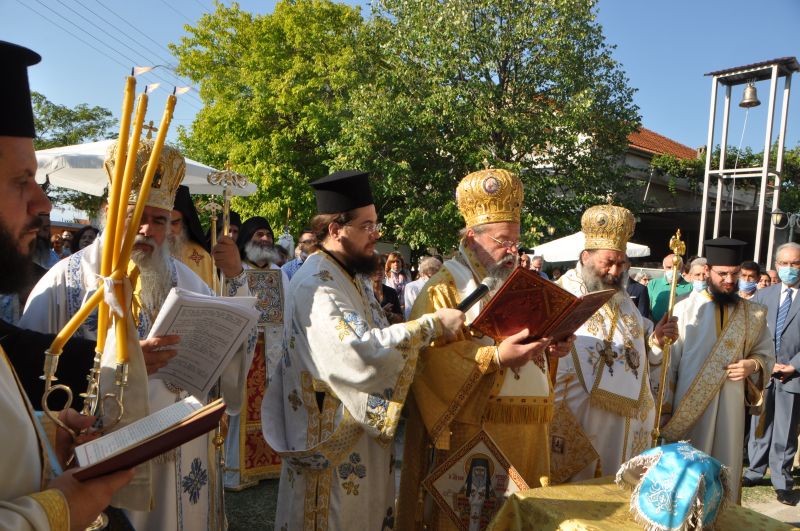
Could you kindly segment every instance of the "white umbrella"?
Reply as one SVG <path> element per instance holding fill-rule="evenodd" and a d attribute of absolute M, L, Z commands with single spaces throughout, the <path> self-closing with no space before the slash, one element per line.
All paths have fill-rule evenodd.
<path fill-rule="evenodd" d="M 560 262 L 577 261 L 581 252 L 585 249 L 585 237 L 584 232 L 580 231 L 575 233 L 544 244 L 536 246 L 533 254 L 543 256 L 544 260 L 551 263 Z M 626 252 L 629 257 L 645 257 L 650 255 L 650 251 L 649 247 L 644 245 L 628 242 Z"/>
<path fill-rule="evenodd" d="M 103 164 L 108 148 L 115 140 L 105 140 L 96 142 L 40 150 L 36 151 L 38 167 L 36 174 L 36 181 L 41 184 L 48 181 L 54 186 L 71 189 L 97 196 L 105 195 L 108 180 Z M 222 186 L 208 184 L 207 174 L 216 169 L 190 159 L 186 158 L 186 175 L 182 184 L 188 186 L 191 194 L 222 194 Z M 246 196 L 253 194 L 258 187 L 250 181 L 245 188 L 231 187 L 233 195 Z"/>

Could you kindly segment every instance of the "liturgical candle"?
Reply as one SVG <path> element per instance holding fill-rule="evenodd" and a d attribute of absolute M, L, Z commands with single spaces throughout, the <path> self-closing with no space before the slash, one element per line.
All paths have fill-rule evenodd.
<path fill-rule="evenodd" d="M 108 203 L 109 204 L 106 229 L 104 233 L 103 250 L 101 262 L 101 276 L 106 277 L 111 273 L 111 269 L 115 244 L 115 228 L 118 218 L 121 186 L 125 159 L 126 159 L 134 95 L 136 82 L 134 76 L 128 76 L 126 80 L 118 141 L 116 161 L 111 186 Z M 98 323 L 96 347 L 96 352 L 102 352 L 104 348 L 109 316 L 109 309 L 105 303 L 100 303 L 98 311 Z"/>

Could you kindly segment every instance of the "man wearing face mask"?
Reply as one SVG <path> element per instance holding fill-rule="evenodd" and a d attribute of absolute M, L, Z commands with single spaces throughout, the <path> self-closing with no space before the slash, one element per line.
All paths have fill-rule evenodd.
<path fill-rule="evenodd" d="M 663 259 L 662 266 L 664 270 L 664 276 L 651 279 L 647 286 L 650 303 L 651 318 L 654 322 L 658 322 L 666 312 L 669 303 L 670 289 L 673 274 L 672 269 L 673 255 L 669 254 Z M 688 282 L 679 273 L 676 294 L 676 298 L 687 295 L 692 291 L 692 285 Z"/>
<path fill-rule="evenodd" d="M 707 262 L 706 258 L 701 257 L 695 259 L 691 262 L 689 272 L 687 275 L 687 279 L 692 285 L 692 292 L 703 292 L 707 287 L 707 273 L 706 268 Z"/>
<path fill-rule="evenodd" d="M 800 327 L 797 315 L 800 305 L 797 301 L 797 292 L 800 282 L 800 244 L 788 243 L 779 247 L 776 254 L 776 263 L 781 284 L 759 290 L 753 300 L 767 307 L 767 323 L 770 337 L 774 340 L 776 359 L 764 396 L 764 410 L 762 414 L 751 418 L 748 449 L 749 465 L 745 472 L 743 482 L 745 486 L 752 486 L 762 479 L 769 465 L 772 484 L 781 503 L 792 505 L 796 503 L 791 494 L 793 486 L 792 466 L 797 447 L 797 427 L 800 420 L 800 380 L 796 377 L 800 369 Z"/>
<path fill-rule="evenodd" d="M 760 275 L 760 267 L 756 262 L 750 261 L 746 261 L 741 264 L 741 271 L 738 283 L 740 297 L 746 300 L 750 299 L 755 295 Z"/>

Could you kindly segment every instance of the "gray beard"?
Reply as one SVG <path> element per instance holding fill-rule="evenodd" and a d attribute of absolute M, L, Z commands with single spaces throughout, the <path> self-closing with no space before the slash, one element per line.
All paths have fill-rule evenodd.
<path fill-rule="evenodd" d="M 172 287 L 172 277 L 171 273 L 169 249 L 168 245 L 160 245 L 155 248 L 152 255 L 136 250 L 132 252 L 131 259 L 140 268 L 141 293 L 142 304 L 154 317 L 163 304 Z"/>
<path fill-rule="evenodd" d="M 187 236 L 185 231 L 182 231 L 177 235 L 170 234 L 168 238 L 169 248 L 170 252 L 172 256 L 179 259 L 183 256 L 185 247 L 188 240 Z"/>
<path fill-rule="evenodd" d="M 617 290 L 610 300 L 614 304 L 620 305 L 624 300 L 629 298 L 626 287 L 627 285 L 627 273 L 623 273 L 620 278 L 618 284 L 610 283 L 598 274 L 594 267 L 588 264 L 581 264 L 579 260 L 576 266 L 576 270 L 583 281 L 588 293 L 611 289 Z"/>
<path fill-rule="evenodd" d="M 490 281 L 486 284 L 490 289 L 489 294 L 489 298 L 493 297 L 506 281 L 513 271 L 513 268 L 508 268 L 505 264 L 516 261 L 512 255 L 507 255 L 506 257 L 498 261 L 487 269 L 488 276 L 485 280 Z"/>
<path fill-rule="evenodd" d="M 251 241 L 245 245 L 245 257 L 251 262 L 255 264 L 263 264 L 261 263 L 273 264 L 277 263 L 280 258 L 280 254 L 273 247 L 262 247 L 256 243 Z"/>

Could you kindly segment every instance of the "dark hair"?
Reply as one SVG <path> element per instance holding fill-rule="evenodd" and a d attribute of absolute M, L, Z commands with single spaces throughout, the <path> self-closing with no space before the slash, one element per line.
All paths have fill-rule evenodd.
<path fill-rule="evenodd" d="M 336 223 L 342 226 L 355 219 L 355 215 L 353 211 L 347 211 L 349 212 L 330 214 L 319 214 L 313 217 L 310 223 L 312 229 L 308 230 L 314 234 L 318 242 L 323 243 L 328 237 L 328 229 L 330 224 Z"/>
<path fill-rule="evenodd" d="M 740 269 L 744 269 L 750 271 L 754 271 L 758 274 L 760 274 L 761 270 L 760 266 L 755 262 L 753 261 L 745 261 L 740 264 Z"/>
<path fill-rule="evenodd" d="M 95 236 L 99 235 L 100 230 L 90 225 L 86 225 L 79 230 L 74 236 L 73 241 L 76 242 L 76 249 L 74 250 L 79 250 L 80 242 L 83 235 L 90 230 L 95 232 Z"/>

